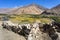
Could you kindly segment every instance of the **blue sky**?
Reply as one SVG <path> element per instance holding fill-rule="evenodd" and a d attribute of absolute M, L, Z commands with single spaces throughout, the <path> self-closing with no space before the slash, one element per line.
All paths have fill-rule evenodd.
<path fill-rule="evenodd" d="M 60 0 L 0 0 L 0 8 L 12 8 L 22 6 L 27 5 L 33 3 L 35 3 L 43 6 L 47 8 L 51 8 L 59 4 L 60 4 Z"/>

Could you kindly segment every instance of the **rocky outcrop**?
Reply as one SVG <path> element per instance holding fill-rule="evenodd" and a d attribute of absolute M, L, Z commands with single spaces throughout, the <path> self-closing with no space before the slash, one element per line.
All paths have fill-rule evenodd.
<path fill-rule="evenodd" d="M 28 27 L 26 24 L 23 24 L 21 25 L 19 24 L 18 26 L 10 26 L 8 24 L 6 25 L 6 24 L 2 24 L 3 28 L 8 29 L 8 30 L 12 31 L 18 34 L 21 35 L 26 38 L 26 40 L 58 40 L 60 38 L 60 35 L 59 35 L 60 33 L 57 30 L 59 30 L 59 28 L 58 28 L 60 24 L 57 24 L 55 22 L 50 24 L 34 23 L 29 25 Z M 8 25 L 8 26 L 7 25 Z M 20 26 L 19 25 L 20 25 Z"/>

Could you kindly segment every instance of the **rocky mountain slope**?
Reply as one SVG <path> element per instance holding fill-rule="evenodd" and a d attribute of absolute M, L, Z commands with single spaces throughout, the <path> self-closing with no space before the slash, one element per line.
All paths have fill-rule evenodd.
<path fill-rule="evenodd" d="M 0 15 L 1 13 L 6 14 L 41 14 L 45 11 L 50 12 L 48 13 L 53 13 L 57 14 L 55 13 L 60 14 L 60 4 L 50 9 L 48 9 L 44 7 L 37 4 L 33 4 L 35 3 L 28 5 L 22 7 L 12 8 L 0 8 Z"/>
<path fill-rule="evenodd" d="M 60 4 L 48 10 L 43 12 L 42 14 L 50 15 L 54 15 L 59 16 L 60 14 Z"/>
<path fill-rule="evenodd" d="M 25 6 L 20 8 L 20 7 L 16 9 L 9 13 L 16 14 L 40 14 L 45 10 L 47 10 L 47 8 L 45 8 L 36 4 L 32 4 Z"/>
<path fill-rule="evenodd" d="M 60 4 L 56 6 L 50 9 L 55 13 L 56 13 L 60 14 Z"/>
<path fill-rule="evenodd" d="M 20 7 L 13 9 L 5 9 L 3 10 L 3 8 L 0 12 L 2 11 L 2 12 L 6 12 L 8 14 L 40 14 L 45 10 L 47 10 L 47 8 L 45 8 L 39 5 L 35 4 L 31 4 L 29 5 L 25 5 L 27 6 Z"/>
<path fill-rule="evenodd" d="M 12 12 L 10 11 L 15 10 L 15 8 L 0 8 L 0 15 L 1 13 L 6 14 L 8 12 Z"/>

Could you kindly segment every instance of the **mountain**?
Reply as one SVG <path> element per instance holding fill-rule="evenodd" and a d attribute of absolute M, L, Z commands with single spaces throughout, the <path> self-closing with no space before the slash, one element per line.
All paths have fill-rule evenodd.
<path fill-rule="evenodd" d="M 11 14 L 40 14 L 44 11 L 48 9 L 46 8 L 45 8 L 39 5 L 35 4 L 29 4 L 31 5 L 22 6 L 24 7 L 19 7 L 14 10 L 10 12 L 7 13 Z"/>
<path fill-rule="evenodd" d="M 41 14 L 45 12 L 45 11 L 49 13 L 53 13 L 58 14 L 60 15 L 60 4 L 50 9 L 48 9 L 44 7 L 34 3 L 31 3 L 33 4 L 23 6 L 23 7 L 11 8 L 0 8 L 0 14 Z"/>
<path fill-rule="evenodd" d="M 60 4 L 56 6 L 43 12 L 42 14 L 49 15 L 53 15 L 60 16 Z"/>
<path fill-rule="evenodd" d="M 0 8 L 0 14 L 7 14 L 7 13 L 12 11 L 16 9 L 13 8 Z"/>
<path fill-rule="evenodd" d="M 50 9 L 55 13 L 60 14 L 60 4 L 56 6 Z"/>

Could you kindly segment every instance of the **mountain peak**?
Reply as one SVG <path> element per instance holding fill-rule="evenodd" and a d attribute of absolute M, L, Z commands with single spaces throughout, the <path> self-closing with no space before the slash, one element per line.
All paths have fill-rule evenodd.
<path fill-rule="evenodd" d="M 37 4 L 33 3 L 28 5 L 15 9 L 17 10 L 12 11 L 12 13 L 17 14 L 24 14 L 22 13 L 27 14 L 40 14 L 47 9 Z"/>
<path fill-rule="evenodd" d="M 47 10 L 49 8 L 46 8 L 38 4 L 34 3 L 27 5 L 27 7 L 34 6 L 38 8 L 43 10 Z"/>
<path fill-rule="evenodd" d="M 51 9 L 52 11 L 59 14 L 60 12 L 60 4 L 56 6 Z"/>
<path fill-rule="evenodd" d="M 60 4 L 58 4 L 58 5 L 52 8 L 53 9 L 60 8 Z"/>
<path fill-rule="evenodd" d="M 32 6 L 40 6 L 38 4 L 34 3 L 28 5 Z"/>
<path fill-rule="evenodd" d="M 14 14 L 24 14 L 22 13 L 27 14 L 40 14 L 44 11 L 48 9 L 35 3 L 34 3 L 21 7 L 17 8 L 7 13 Z"/>
<path fill-rule="evenodd" d="M 60 6 L 60 4 L 56 5 L 59 6 Z"/>

